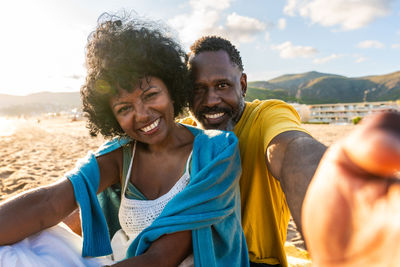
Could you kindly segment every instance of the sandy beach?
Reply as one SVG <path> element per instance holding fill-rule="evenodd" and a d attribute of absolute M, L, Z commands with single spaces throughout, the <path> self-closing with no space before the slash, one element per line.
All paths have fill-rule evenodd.
<path fill-rule="evenodd" d="M 59 117 L 9 120 L 0 120 L 0 202 L 23 191 L 54 182 L 75 166 L 75 162 L 86 155 L 89 150 L 95 151 L 105 140 L 101 137 L 90 137 L 86 128 L 84 120 L 73 121 L 69 118 L 65 117 Z M 316 138 L 324 144 L 328 146 L 345 135 L 355 127 L 352 125 L 321 125 L 305 124 L 304 127 Z M 291 222 L 289 226 L 288 236 L 287 240 L 299 247 L 303 247 L 303 242 L 300 236 L 295 230 L 295 225 Z"/>
<path fill-rule="evenodd" d="M 10 132 L 0 133 L 0 200 L 6 199 L 20 192 L 56 181 L 75 166 L 75 162 L 86 155 L 89 150 L 95 150 L 105 141 L 100 137 L 94 138 L 90 137 L 83 121 L 73 121 L 69 118 L 63 117 L 55 117 L 51 118 L 30 119 L 24 120 L 21 119 L 13 121 L 14 131 Z"/>

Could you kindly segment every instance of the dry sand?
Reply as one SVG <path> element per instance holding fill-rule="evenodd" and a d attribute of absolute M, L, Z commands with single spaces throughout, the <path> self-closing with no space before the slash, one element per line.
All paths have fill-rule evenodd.
<path fill-rule="evenodd" d="M 0 135 L 0 200 L 3 200 L 22 191 L 51 183 L 61 177 L 75 166 L 77 159 L 84 157 L 89 150 L 96 150 L 98 146 L 105 141 L 100 137 L 94 138 L 89 137 L 88 131 L 85 127 L 85 121 L 71 121 L 71 119 L 64 117 L 54 117 L 56 118 L 45 119 L 41 118 L 39 123 L 38 119 L 20 120 L 15 121 L 16 128 L 13 134 L 6 136 Z"/>
<path fill-rule="evenodd" d="M 46 118 L 23 120 L 7 121 L 0 121 L 4 125 L 0 125 L 0 201 L 4 200 L 23 191 L 53 182 L 64 175 L 65 173 L 73 168 L 77 159 L 84 157 L 89 150 L 96 150 L 105 140 L 100 137 L 89 137 L 88 131 L 85 127 L 85 121 L 74 121 L 65 117 L 56 117 L 52 118 Z M 317 125 L 305 124 L 304 127 L 316 138 L 324 144 L 328 146 L 348 133 L 355 126 L 351 125 Z M 300 236 L 295 230 L 293 222 L 289 224 L 288 240 L 297 246 L 302 247 L 303 242 Z"/>

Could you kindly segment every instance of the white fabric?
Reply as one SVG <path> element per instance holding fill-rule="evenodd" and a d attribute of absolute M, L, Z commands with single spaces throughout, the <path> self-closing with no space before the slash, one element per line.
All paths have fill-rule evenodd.
<path fill-rule="evenodd" d="M 82 244 L 82 238 L 74 233 L 66 226 L 62 222 L 60 224 L 40 232 L 12 245 L 0 246 L 0 266 L 9 267 L 18 267 L 22 266 L 27 267 L 35 267 L 74 266 L 79 267 L 90 266 L 88 267 L 102 266 L 106 264 L 112 264 L 113 262 L 103 258 L 84 258 L 81 256 Z"/>
<path fill-rule="evenodd" d="M 113 260 L 120 261 L 126 257 L 126 253 L 133 240 L 160 215 L 166 205 L 174 196 L 185 188 L 189 181 L 190 176 L 189 171 L 189 164 L 191 156 L 191 152 L 187 161 L 185 173 L 182 176 L 167 193 L 154 200 L 144 200 L 130 199 L 125 197 L 125 192 L 131 176 L 132 166 L 136 148 L 136 141 L 133 147 L 132 156 L 127 174 L 125 178 L 123 191 L 121 193 L 121 203 L 119 211 L 119 221 L 122 229 L 116 232 L 111 241 L 111 245 L 113 252 Z M 193 257 L 190 258 L 193 265 Z M 187 258 L 184 262 L 187 262 Z"/>

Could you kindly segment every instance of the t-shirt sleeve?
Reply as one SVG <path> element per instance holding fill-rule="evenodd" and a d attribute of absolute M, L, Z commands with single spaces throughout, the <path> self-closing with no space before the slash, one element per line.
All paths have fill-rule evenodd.
<path fill-rule="evenodd" d="M 176 119 L 176 122 L 183 124 L 184 124 L 196 127 L 197 125 L 197 123 L 193 116 L 189 116 L 187 117 Z"/>
<path fill-rule="evenodd" d="M 299 116 L 296 110 L 290 105 L 282 101 L 271 101 L 268 105 L 268 107 L 263 110 L 260 119 L 262 124 L 261 129 L 261 133 L 263 137 L 264 143 L 264 152 L 273 138 L 281 133 L 288 131 L 299 131 L 304 132 L 309 134 L 301 125 L 301 121 Z"/>

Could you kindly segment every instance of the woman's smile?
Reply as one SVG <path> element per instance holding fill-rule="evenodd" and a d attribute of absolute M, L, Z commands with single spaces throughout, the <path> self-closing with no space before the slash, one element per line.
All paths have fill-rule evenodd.
<path fill-rule="evenodd" d="M 159 118 L 157 119 L 150 124 L 144 127 L 140 128 L 140 132 L 141 130 L 144 134 L 149 135 L 154 133 L 160 128 L 158 127 L 160 123 L 160 118 Z"/>

